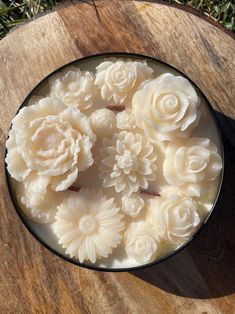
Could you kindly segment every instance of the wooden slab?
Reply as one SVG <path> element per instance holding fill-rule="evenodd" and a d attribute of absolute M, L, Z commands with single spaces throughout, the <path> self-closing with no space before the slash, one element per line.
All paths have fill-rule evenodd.
<path fill-rule="evenodd" d="M 0 141 L 1 145 L 0 204 L 0 313 L 61 313 L 66 314 L 81 313 L 235 313 L 235 209 L 235 162 L 235 123 L 234 83 L 235 71 L 235 44 L 233 39 L 221 29 L 194 15 L 174 7 L 166 6 L 161 3 L 138 1 L 96 1 L 97 11 L 91 3 L 80 3 L 73 5 L 69 2 L 61 8 L 37 19 L 15 30 L 0 42 Z M 185 73 L 199 86 L 219 113 L 227 152 L 225 182 L 220 203 L 208 225 L 197 239 L 186 249 L 168 261 L 145 270 L 132 273 L 103 273 L 83 269 L 65 262 L 49 252 L 36 242 L 23 226 L 16 214 L 7 193 L 3 172 L 4 149 L 6 136 L 12 118 L 23 99 L 39 80 L 58 67 L 77 58 L 87 55 L 107 51 L 123 51 L 147 54 L 169 63 Z"/>

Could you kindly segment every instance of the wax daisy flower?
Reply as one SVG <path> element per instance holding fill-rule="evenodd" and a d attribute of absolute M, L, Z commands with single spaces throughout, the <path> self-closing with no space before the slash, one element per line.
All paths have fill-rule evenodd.
<path fill-rule="evenodd" d="M 97 88 L 94 83 L 94 74 L 88 71 L 80 71 L 80 69 L 74 66 L 70 66 L 61 72 L 53 76 L 49 79 L 50 91 L 50 95 L 61 99 L 67 106 L 71 106 L 79 108 L 80 111 L 85 111 L 93 105 L 95 101 L 97 93 Z"/>
<path fill-rule="evenodd" d="M 161 252 L 160 241 L 157 234 L 152 225 L 147 222 L 137 222 L 139 223 L 134 223 L 129 227 L 125 233 L 124 239 L 125 249 L 128 255 L 133 258 L 141 264 L 145 264 L 150 262 L 157 258 Z"/>
<path fill-rule="evenodd" d="M 92 146 L 96 138 L 90 127 L 88 118 L 76 108 L 67 108 L 60 99 L 49 97 L 40 100 L 33 105 L 22 108 L 12 121 L 12 127 L 9 133 L 9 137 L 6 143 L 7 151 L 6 161 L 8 170 L 11 176 L 18 181 L 24 183 L 36 192 L 44 193 L 49 185 L 54 191 L 60 191 L 65 190 L 74 183 L 77 178 L 79 171 L 84 171 L 93 164 L 93 159 L 91 151 Z"/>
<path fill-rule="evenodd" d="M 78 258 L 82 264 L 86 259 L 94 264 L 98 258 L 107 257 L 111 254 L 113 249 L 117 247 L 122 239 L 122 235 L 121 233 L 124 228 L 124 223 L 122 220 L 123 215 L 119 213 L 120 210 L 115 203 L 113 198 L 107 198 L 102 191 L 91 190 L 85 189 L 81 189 L 79 193 L 75 193 L 58 207 L 53 226 L 54 231 L 59 240 L 58 243 L 62 245 L 66 250 L 65 253 L 72 257 Z"/>
<path fill-rule="evenodd" d="M 119 133 L 115 133 L 111 139 L 103 139 L 103 146 L 100 151 L 101 153 L 101 164 L 99 168 L 99 175 L 103 180 L 103 188 L 114 186 L 117 193 L 122 192 L 126 193 L 128 195 L 139 190 L 139 188 L 148 189 L 148 181 L 154 181 L 156 176 L 155 174 L 156 170 L 156 161 L 157 157 L 153 150 L 153 146 L 144 138 L 140 134 L 122 131 Z"/>
<path fill-rule="evenodd" d="M 148 67 L 146 62 L 132 61 L 129 60 L 125 61 L 120 60 L 114 61 L 109 61 L 109 60 L 101 63 L 97 68 L 95 83 L 101 90 L 101 95 L 103 99 L 108 101 L 113 98 L 114 102 L 120 104 L 124 102 L 127 98 L 130 98 L 137 89 L 142 82 L 152 77 L 153 70 L 149 67 Z"/>

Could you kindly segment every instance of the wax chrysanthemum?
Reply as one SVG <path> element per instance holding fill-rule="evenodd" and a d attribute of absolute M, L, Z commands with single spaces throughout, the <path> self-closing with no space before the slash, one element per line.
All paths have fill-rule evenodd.
<path fill-rule="evenodd" d="M 59 240 L 59 243 L 66 249 L 65 253 L 72 257 L 78 258 L 81 263 L 87 260 L 93 263 L 98 259 L 102 257 L 105 258 L 111 254 L 114 248 L 118 246 L 122 239 L 122 231 L 124 228 L 124 223 L 122 220 L 123 215 L 119 213 L 120 211 L 113 198 L 107 198 L 102 191 L 91 190 L 85 189 L 81 189 L 79 193 L 75 193 L 58 207 L 58 210 L 55 217 L 55 222 L 53 225 L 53 229 Z"/>
<path fill-rule="evenodd" d="M 139 134 L 125 131 L 121 131 L 120 133 L 115 133 L 111 139 L 103 139 L 103 146 L 101 149 L 101 163 L 99 169 L 99 175 L 103 180 L 103 188 L 114 186 L 117 193 L 122 192 L 131 195 L 131 193 L 136 192 L 141 188 L 146 189 L 148 188 L 148 181 L 153 181 L 156 177 L 156 163 L 157 157 L 151 144 Z"/>

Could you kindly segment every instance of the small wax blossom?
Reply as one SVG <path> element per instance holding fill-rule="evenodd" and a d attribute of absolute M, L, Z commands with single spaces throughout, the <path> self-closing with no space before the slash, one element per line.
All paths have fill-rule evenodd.
<path fill-rule="evenodd" d="M 124 110 L 120 112 L 118 112 L 116 117 L 117 121 L 117 128 L 122 129 L 130 130 L 134 129 L 136 125 L 135 118 L 133 114 L 130 110 Z"/>
<path fill-rule="evenodd" d="M 222 168 L 222 160 L 217 151 L 217 147 L 207 138 L 201 138 L 191 138 L 181 142 L 169 143 L 166 149 L 166 156 L 163 165 L 163 174 L 168 183 L 173 186 L 178 186 L 184 189 L 190 196 L 201 196 L 203 184 L 213 181 L 219 174 Z"/>
<path fill-rule="evenodd" d="M 145 264 L 150 262 L 157 258 L 157 257 L 160 252 L 160 241 L 156 232 L 150 224 L 146 222 L 138 222 L 140 223 L 135 223 L 130 226 L 127 230 L 124 237 L 125 247 L 127 254 L 141 264 Z"/>
<path fill-rule="evenodd" d="M 90 117 L 90 121 L 92 129 L 97 136 L 102 137 L 106 137 L 110 135 L 112 135 L 115 130 L 116 126 L 116 117 L 113 111 L 109 110 L 110 109 L 102 108 L 104 109 L 100 109 L 93 112 Z"/>
<path fill-rule="evenodd" d="M 57 208 L 61 201 L 65 199 L 69 195 L 69 191 L 56 192 L 49 188 L 48 187 L 44 194 L 39 191 L 35 191 L 27 187 L 23 184 L 18 183 L 16 190 L 16 196 L 17 200 L 21 207 L 24 213 L 31 219 L 36 222 L 45 224 L 46 223 L 50 223 L 54 221 L 55 216 Z"/>
<path fill-rule="evenodd" d="M 136 193 L 134 193 L 129 196 L 124 196 L 122 199 L 122 212 L 127 215 L 133 217 L 137 217 L 141 212 L 144 207 L 145 203 L 142 197 Z"/>

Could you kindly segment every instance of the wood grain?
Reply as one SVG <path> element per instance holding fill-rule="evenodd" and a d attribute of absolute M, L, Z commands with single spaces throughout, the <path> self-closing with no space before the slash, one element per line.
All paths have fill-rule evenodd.
<path fill-rule="evenodd" d="M 1 170 L 0 187 L 0 313 L 70 313 L 226 313 L 235 313 L 235 213 L 234 209 L 235 199 L 235 144 L 234 140 L 235 130 L 234 78 L 235 70 L 235 44 L 233 39 L 220 29 L 196 16 L 173 7 L 163 5 L 155 2 L 135 1 L 101 1 L 96 1 L 98 13 L 90 3 L 67 4 L 58 10 L 41 17 L 17 29 L 0 42 L 0 112 L 1 116 L 0 133 Z M 227 153 L 226 164 L 225 182 L 219 205 L 207 226 L 188 248 L 167 261 L 147 269 L 130 273 L 101 273 L 80 268 L 65 262 L 48 251 L 35 241 L 23 226 L 16 214 L 8 196 L 3 173 L 4 163 L 4 150 L 6 135 L 12 119 L 21 102 L 38 81 L 61 65 L 80 57 L 106 51 L 123 51 L 147 54 L 169 63 L 185 73 L 200 87 L 218 112 L 218 117 L 221 123 Z"/>

